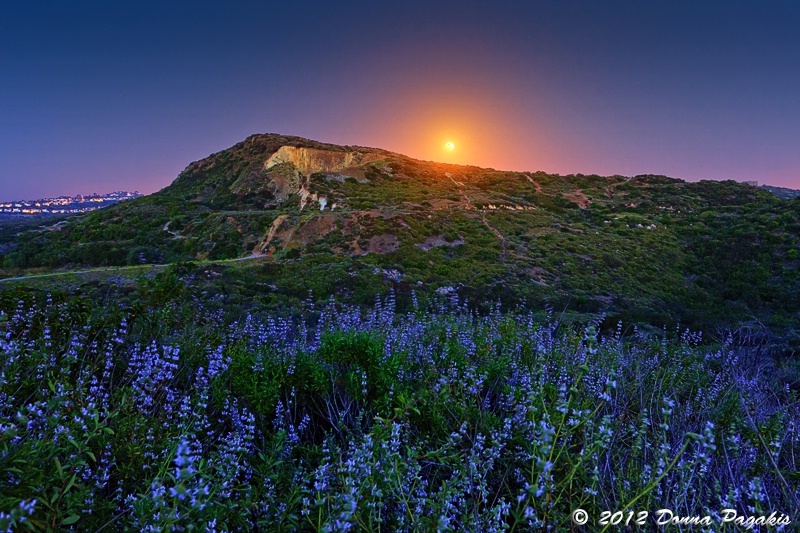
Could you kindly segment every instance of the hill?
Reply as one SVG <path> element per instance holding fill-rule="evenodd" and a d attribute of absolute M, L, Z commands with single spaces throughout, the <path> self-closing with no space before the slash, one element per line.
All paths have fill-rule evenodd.
<path fill-rule="evenodd" d="M 664 509 L 675 524 L 724 522 L 789 524 L 800 508 L 797 496 L 800 414 L 798 357 L 765 357 L 798 351 L 799 200 L 783 200 L 762 189 L 733 182 L 687 183 L 661 176 L 609 177 L 500 171 L 419 161 L 383 150 L 328 145 L 294 137 L 259 135 L 187 167 L 171 185 L 157 194 L 83 215 L 0 225 L 0 406 L 0 530 L 113 531 L 340 531 L 560 531 L 577 522 L 579 508 L 598 526 L 633 520 L 656 523 Z"/>
<path fill-rule="evenodd" d="M 800 197 L 800 190 L 793 189 L 789 188 L 779 187 L 767 185 L 761 185 L 761 188 L 768 191 L 777 196 L 786 199 L 792 199 Z"/>
<path fill-rule="evenodd" d="M 594 314 L 606 313 L 609 325 L 618 320 L 671 327 L 679 324 L 722 332 L 742 326 L 764 338 L 779 336 L 785 349 L 795 349 L 800 338 L 796 303 L 800 297 L 800 200 L 783 200 L 764 190 L 730 181 L 690 183 L 657 175 L 632 176 L 560 175 L 537 172 L 511 172 L 422 161 L 380 149 L 326 144 L 302 138 L 268 134 L 255 136 L 188 166 L 170 186 L 155 194 L 47 226 L 0 237 L 0 256 L 6 277 L 29 269 L 167 263 L 253 257 L 259 260 L 234 267 L 191 267 L 215 271 L 197 279 L 223 278 L 226 298 L 236 292 L 245 305 L 286 303 L 306 299 L 308 292 L 359 302 L 394 288 L 400 302 L 420 294 L 452 294 L 479 304 L 501 300 L 507 305 L 536 305 Z M 219 285 L 196 281 L 204 291 L 219 291 Z"/>

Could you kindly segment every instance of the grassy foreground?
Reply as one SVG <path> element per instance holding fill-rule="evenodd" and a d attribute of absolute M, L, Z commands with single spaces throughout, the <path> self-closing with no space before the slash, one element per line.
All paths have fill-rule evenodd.
<path fill-rule="evenodd" d="M 724 508 L 746 516 L 768 515 L 774 511 L 798 518 L 800 406 L 796 366 L 765 364 L 733 344 L 707 345 L 699 333 L 684 333 L 669 341 L 629 332 L 599 338 L 592 326 L 570 329 L 522 312 L 495 311 L 478 317 L 456 302 L 402 315 L 395 313 L 391 296 L 367 311 L 336 304 L 308 305 L 306 313 L 293 319 L 261 317 L 228 324 L 196 303 L 175 301 L 152 307 L 99 304 L 75 297 L 13 299 L 4 295 L 0 337 L 0 530 L 149 531 L 600 531 L 602 511 L 649 511 L 646 528 L 655 529 L 653 511 L 666 507 L 681 516 L 710 515 L 717 524 Z M 573 526 L 570 513 L 580 507 L 591 517 L 587 526 Z M 741 530 L 730 523 L 714 531 Z"/>

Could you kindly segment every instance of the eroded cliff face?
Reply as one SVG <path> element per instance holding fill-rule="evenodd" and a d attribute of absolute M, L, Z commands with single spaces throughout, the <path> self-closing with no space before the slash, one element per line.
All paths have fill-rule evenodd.
<path fill-rule="evenodd" d="M 265 162 L 264 169 L 269 170 L 278 165 L 289 163 L 293 165 L 302 175 L 307 176 L 317 172 L 332 173 L 349 173 L 346 171 L 357 171 L 360 166 L 380 159 L 380 155 L 371 153 L 335 151 L 291 146 L 283 146 L 278 150 Z"/>
<path fill-rule="evenodd" d="M 309 178 L 313 173 L 324 173 L 335 179 L 341 180 L 345 177 L 352 177 L 360 181 L 365 180 L 364 165 L 382 159 L 381 154 L 358 151 L 341 151 L 283 145 L 276 151 L 259 168 L 251 168 L 242 174 L 231 186 L 231 191 L 236 194 L 258 194 L 272 197 L 276 205 L 280 205 L 292 195 L 299 194 L 301 210 L 310 202 L 318 202 L 320 210 L 324 210 L 328 203 L 327 197 L 311 191 L 308 186 Z"/>
<path fill-rule="evenodd" d="M 382 159 L 378 154 L 354 151 L 336 151 L 302 147 L 282 146 L 264 163 L 263 169 L 271 183 L 273 191 L 277 199 L 282 202 L 292 194 L 298 194 L 300 198 L 300 209 L 304 208 L 308 202 L 318 202 L 320 210 L 324 210 L 327 204 L 326 195 L 320 195 L 308 189 L 308 177 L 315 173 L 322 173 L 351 176 L 360 180 L 364 178 L 363 165 Z"/>

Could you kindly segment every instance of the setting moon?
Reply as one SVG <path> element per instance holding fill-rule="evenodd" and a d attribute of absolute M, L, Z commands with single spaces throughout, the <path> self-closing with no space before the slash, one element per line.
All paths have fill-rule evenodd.
<path fill-rule="evenodd" d="M 446 142 L 445 144 L 445 148 L 449 151 L 453 151 L 455 148 L 455 144 L 452 142 Z"/>

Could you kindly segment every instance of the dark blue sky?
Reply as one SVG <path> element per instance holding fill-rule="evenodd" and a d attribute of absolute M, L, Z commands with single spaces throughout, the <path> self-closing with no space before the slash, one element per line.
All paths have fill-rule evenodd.
<path fill-rule="evenodd" d="M 800 2 L 706 2 L 671 0 L 373 2 L 247 2 L 161 1 L 113 2 L 0 0 L 0 200 L 125 189 L 152 192 L 168 185 L 189 162 L 225 148 L 258 131 L 294 134 L 334 143 L 378 146 L 417 157 L 517 170 L 611 174 L 659 173 L 686 179 L 737 179 L 800 188 Z M 457 150 L 447 155 L 441 148 L 447 139 L 456 142 Z"/>

